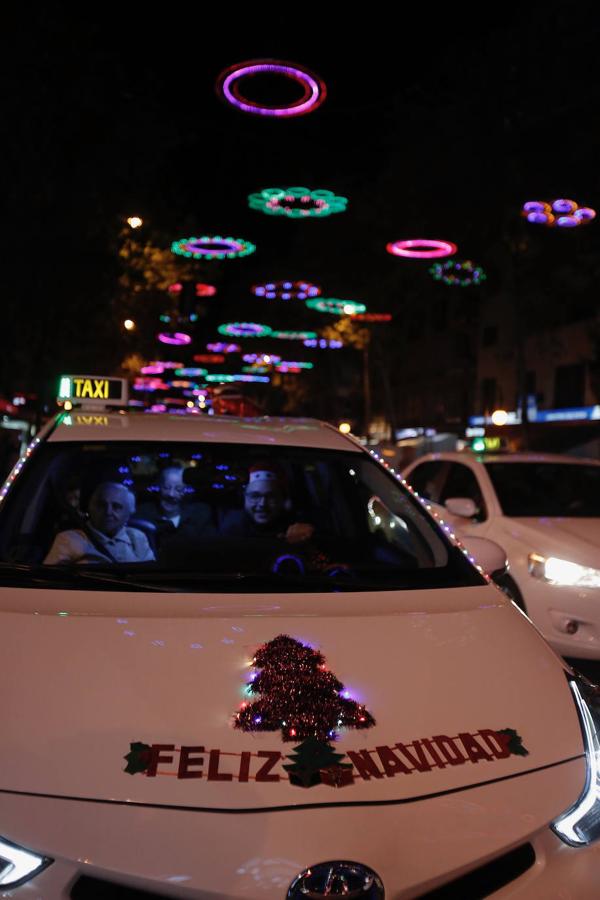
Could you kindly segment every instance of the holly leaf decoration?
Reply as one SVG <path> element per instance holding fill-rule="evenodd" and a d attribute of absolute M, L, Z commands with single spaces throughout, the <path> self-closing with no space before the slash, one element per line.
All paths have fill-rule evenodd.
<path fill-rule="evenodd" d="M 526 756 L 529 755 L 529 751 L 523 746 L 522 738 L 515 729 L 509 728 L 498 730 L 498 734 L 504 735 L 507 740 L 506 745 L 511 754 L 522 756 Z"/>
<path fill-rule="evenodd" d="M 148 768 L 150 760 L 150 745 L 140 742 L 132 742 L 130 745 L 130 752 L 123 757 L 127 761 L 127 765 L 124 770 L 128 774 L 132 775 L 145 772 Z"/>

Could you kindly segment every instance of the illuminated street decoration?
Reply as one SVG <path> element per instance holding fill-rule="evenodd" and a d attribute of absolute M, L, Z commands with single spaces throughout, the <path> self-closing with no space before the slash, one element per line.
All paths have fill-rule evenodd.
<path fill-rule="evenodd" d="M 236 64 L 221 72 L 217 80 L 217 90 L 227 102 L 243 112 L 270 117 L 289 117 L 302 115 L 316 110 L 325 99 L 327 92 L 325 83 L 320 77 L 305 67 L 295 63 L 270 59 L 260 59 Z M 240 88 L 240 82 L 244 79 L 266 74 L 280 76 L 298 84 L 303 94 L 295 101 L 287 106 L 259 104 L 244 96 Z"/>
<path fill-rule="evenodd" d="M 242 366 L 242 372 L 247 373 L 259 374 L 263 374 L 269 372 L 271 367 L 265 366 L 253 364 L 253 365 Z"/>
<path fill-rule="evenodd" d="M 256 246 L 250 242 L 240 238 L 205 235 L 201 237 L 192 237 L 172 242 L 171 251 L 175 254 L 191 258 L 207 260 L 216 260 L 231 259 L 249 255 L 256 251 Z"/>
<path fill-rule="evenodd" d="M 135 378 L 133 385 L 133 390 L 138 391 L 150 392 L 163 391 L 168 389 L 168 384 L 158 378 L 141 377 L 143 378 Z"/>
<path fill-rule="evenodd" d="M 363 304 L 355 301 L 332 298 L 319 298 L 305 301 L 306 306 L 311 309 L 324 313 L 339 315 L 347 315 L 352 316 L 366 312 L 367 307 Z"/>
<path fill-rule="evenodd" d="M 220 325 L 217 330 L 221 334 L 229 336 L 239 337 L 254 338 L 267 336 L 271 334 L 271 328 L 268 326 L 251 322 L 234 322 Z"/>
<path fill-rule="evenodd" d="M 217 293 L 217 289 L 212 285 L 204 283 L 196 283 L 195 288 L 195 293 L 197 297 L 205 298 L 213 296 Z M 183 291 L 183 284 L 177 282 L 169 285 L 168 289 L 169 293 L 178 294 Z"/>
<path fill-rule="evenodd" d="M 148 365 L 157 366 L 162 366 L 163 369 L 175 369 L 180 367 L 184 365 L 184 363 L 180 361 L 151 361 Z"/>
<path fill-rule="evenodd" d="M 328 190 L 318 189 L 314 190 L 304 187 L 277 188 L 266 188 L 258 193 L 250 194 L 248 198 L 250 208 L 261 211 L 268 215 L 283 216 L 290 218 L 323 218 L 332 214 L 344 212 L 348 202 L 347 198 L 339 196 Z"/>
<path fill-rule="evenodd" d="M 211 383 L 231 383 L 235 382 L 256 383 L 270 383 L 270 377 L 265 375 L 245 374 L 210 374 L 206 376 L 205 381 Z"/>
<path fill-rule="evenodd" d="M 308 298 L 316 297 L 320 295 L 321 291 L 320 287 L 309 282 L 297 281 L 293 282 L 287 281 L 276 281 L 267 283 L 260 285 L 253 285 L 252 290 L 253 294 L 258 297 L 264 297 L 268 299 L 281 299 L 285 300 L 292 299 L 304 300 Z"/>
<path fill-rule="evenodd" d="M 408 239 L 391 242 L 386 245 L 387 252 L 393 255 L 409 258 L 422 259 L 440 258 L 450 256 L 457 252 L 457 245 L 451 242 L 442 240 L 420 239 Z"/>
<path fill-rule="evenodd" d="M 309 370 L 314 368 L 314 364 L 311 362 L 307 362 L 285 361 L 285 360 L 275 364 L 275 368 L 280 371 L 284 371 L 292 368 L 298 370 Z"/>
<path fill-rule="evenodd" d="M 428 270 L 435 280 L 440 281 L 447 285 L 462 286 L 471 286 L 481 284 L 486 278 L 484 270 L 480 267 L 475 265 L 471 260 L 459 261 L 453 261 L 451 260 L 445 263 L 436 263 Z"/>
<path fill-rule="evenodd" d="M 201 363 L 210 364 L 222 363 L 226 360 L 224 354 L 220 353 L 213 353 L 209 354 L 197 354 L 193 356 L 193 361 Z M 233 346 L 238 346 L 236 345 L 230 345 Z M 239 350 L 239 346 L 237 349 Z"/>
<path fill-rule="evenodd" d="M 351 316 L 354 320 L 372 323 L 377 323 L 388 322 L 392 320 L 392 314 L 386 313 L 362 313 Z"/>
<path fill-rule="evenodd" d="M 146 376 L 155 375 L 161 375 L 165 371 L 165 367 L 161 364 L 148 364 L 150 365 L 143 366 L 140 371 L 142 375 Z"/>
<path fill-rule="evenodd" d="M 175 370 L 175 375 L 179 376 L 188 377 L 198 377 L 206 375 L 209 371 L 207 369 L 198 367 L 183 367 Z"/>
<path fill-rule="evenodd" d="M 179 346 L 190 344 L 192 339 L 190 335 L 183 332 L 160 332 L 157 336 L 158 341 L 165 344 Z"/>
<path fill-rule="evenodd" d="M 240 352 L 241 348 L 239 345 L 232 343 L 214 342 L 206 344 L 206 349 L 211 352 L 219 354 L 227 354 Z M 203 361 L 194 356 L 194 361 Z"/>
<path fill-rule="evenodd" d="M 283 331 L 272 331 L 270 335 L 271 338 L 286 340 L 299 340 L 304 341 L 310 339 L 314 339 L 317 337 L 317 333 L 313 331 Z"/>
<path fill-rule="evenodd" d="M 313 349 L 339 349 L 343 347 L 343 344 L 342 340 L 321 338 L 311 338 L 303 340 L 304 346 Z"/>
<path fill-rule="evenodd" d="M 244 354 L 242 358 L 244 362 L 262 365 L 272 365 L 281 362 L 281 357 L 273 354 L 257 353 Z"/>
<path fill-rule="evenodd" d="M 530 223 L 543 225 L 550 227 L 572 228 L 590 223 L 596 216 L 596 211 L 590 207 L 581 207 L 574 201 L 567 198 L 559 198 L 549 202 L 543 201 L 529 201 L 523 204 L 521 215 L 527 219 Z"/>

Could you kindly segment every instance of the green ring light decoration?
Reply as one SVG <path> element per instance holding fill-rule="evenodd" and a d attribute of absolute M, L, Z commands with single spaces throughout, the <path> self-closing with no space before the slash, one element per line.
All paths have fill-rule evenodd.
<path fill-rule="evenodd" d="M 223 335 L 236 337 L 251 338 L 264 337 L 269 335 L 273 332 L 269 326 L 251 322 L 233 322 L 221 324 L 218 328 L 218 332 Z"/>
<path fill-rule="evenodd" d="M 319 312 L 333 314 L 341 316 L 346 315 L 350 316 L 365 313 L 367 308 L 364 304 L 355 301 L 332 298 L 315 298 L 304 301 L 307 307 Z"/>
<path fill-rule="evenodd" d="M 240 238 L 224 237 L 219 235 L 211 236 L 204 235 L 200 237 L 192 237 L 171 242 L 171 251 L 175 254 L 190 258 L 206 260 L 215 260 L 231 259 L 246 256 L 255 252 L 256 246 L 250 242 Z"/>
<path fill-rule="evenodd" d="M 486 275 L 482 267 L 476 265 L 470 260 L 458 261 L 450 260 L 444 263 L 436 263 L 428 270 L 434 279 L 440 281 L 447 285 L 459 286 L 463 287 L 468 286 L 475 286 L 480 284 L 486 279 Z"/>
<path fill-rule="evenodd" d="M 308 218 L 323 218 L 336 213 L 345 212 L 348 201 L 346 197 L 336 196 L 332 191 L 319 189 L 314 190 L 304 187 L 290 187 L 288 188 L 268 188 L 256 193 L 250 194 L 248 198 L 249 207 L 269 215 L 278 216 L 295 219 Z"/>

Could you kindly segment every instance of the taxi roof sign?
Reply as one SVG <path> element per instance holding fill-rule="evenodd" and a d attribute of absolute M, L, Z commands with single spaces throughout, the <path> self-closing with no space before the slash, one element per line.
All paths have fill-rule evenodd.
<path fill-rule="evenodd" d="M 91 375 L 64 375 L 60 378 L 57 400 L 62 401 L 69 401 L 74 405 L 79 405 L 91 407 L 125 406 L 128 401 L 128 384 L 126 379 Z"/>

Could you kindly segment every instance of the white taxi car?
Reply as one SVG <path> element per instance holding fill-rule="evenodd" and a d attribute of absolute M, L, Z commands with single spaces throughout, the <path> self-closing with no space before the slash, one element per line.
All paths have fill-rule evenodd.
<path fill-rule="evenodd" d="M 600 462 L 567 456 L 536 453 L 491 453 L 473 454 L 467 451 L 438 453 L 423 456 L 407 467 L 403 474 L 420 496 L 427 499 L 449 524 L 459 532 L 467 544 L 472 537 L 485 537 L 496 542 L 506 551 L 510 571 L 497 579 L 503 588 L 527 613 L 545 637 L 561 654 L 575 658 L 600 659 Z"/>
<path fill-rule="evenodd" d="M 600 867 L 600 796 L 598 788 L 600 709 L 596 688 L 566 667 L 517 608 L 478 570 L 399 478 L 352 439 L 317 421 L 174 416 L 77 409 L 61 413 L 34 442 L 3 487 L 0 517 L 0 896 L 49 900 L 112 898 L 359 898 L 453 897 L 596 898 Z M 481 541 L 479 551 L 493 566 L 494 550 Z"/>

